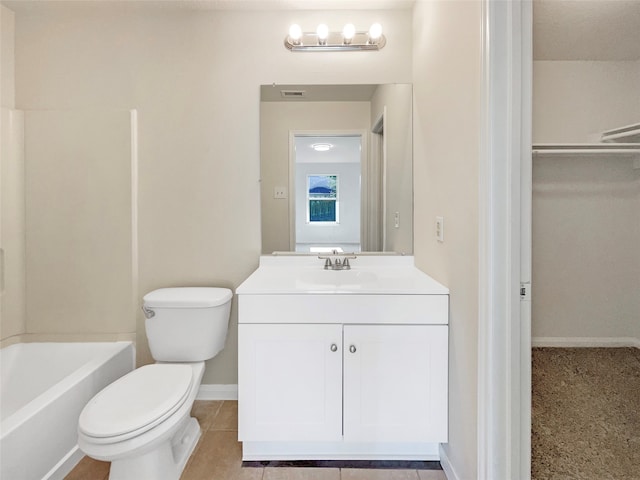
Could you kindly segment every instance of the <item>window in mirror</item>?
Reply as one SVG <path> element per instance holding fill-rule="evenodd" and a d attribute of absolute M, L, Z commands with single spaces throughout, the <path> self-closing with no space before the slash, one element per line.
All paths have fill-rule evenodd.
<path fill-rule="evenodd" d="M 307 175 L 307 222 L 312 223 L 339 223 L 338 175 L 316 175 Z"/>

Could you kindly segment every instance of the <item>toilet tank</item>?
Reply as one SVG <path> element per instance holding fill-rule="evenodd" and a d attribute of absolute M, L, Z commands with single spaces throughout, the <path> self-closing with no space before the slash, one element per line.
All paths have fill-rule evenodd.
<path fill-rule="evenodd" d="M 143 308 L 146 317 L 145 326 L 151 354 L 156 361 L 177 362 L 197 362 L 212 358 L 223 349 L 227 335 L 232 295 L 232 291 L 226 288 L 204 287 L 183 287 L 179 288 L 163 288 L 150 292 L 143 297 Z"/>

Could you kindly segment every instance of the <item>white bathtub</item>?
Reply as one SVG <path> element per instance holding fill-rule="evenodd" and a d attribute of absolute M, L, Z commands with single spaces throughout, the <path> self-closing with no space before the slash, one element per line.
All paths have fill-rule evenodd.
<path fill-rule="evenodd" d="M 10 480 L 62 479 L 83 456 L 77 445 L 77 425 L 79 414 L 87 402 L 100 390 L 134 368 L 134 348 L 132 342 L 113 342 L 109 343 L 27 343 L 15 344 L 0 350 L 0 478 Z"/>

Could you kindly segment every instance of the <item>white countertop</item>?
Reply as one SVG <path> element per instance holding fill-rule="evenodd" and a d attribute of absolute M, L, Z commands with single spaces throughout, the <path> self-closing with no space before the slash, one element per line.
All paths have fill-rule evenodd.
<path fill-rule="evenodd" d="M 415 267 L 413 256 L 363 255 L 351 260 L 351 270 L 324 270 L 324 261 L 310 255 L 293 255 L 291 256 L 261 256 L 259 268 L 236 289 L 237 294 L 261 295 L 266 294 L 356 294 L 369 295 L 373 294 L 402 295 L 447 295 L 450 290 Z"/>

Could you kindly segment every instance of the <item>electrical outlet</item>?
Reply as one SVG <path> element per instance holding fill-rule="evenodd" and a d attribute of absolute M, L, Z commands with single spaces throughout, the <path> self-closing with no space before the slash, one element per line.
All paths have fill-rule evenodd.
<path fill-rule="evenodd" d="M 435 225 L 435 232 L 437 241 L 442 242 L 444 242 L 444 221 L 442 216 L 436 216 Z"/>
<path fill-rule="evenodd" d="M 400 222 L 400 217 L 399 212 L 395 212 L 394 215 L 394 224 L 395 228 L 399 228 Z"/>
<path fill-rule="evenodd" d="M 284 187 L 280 186 L 278 187 L 274 187 L 274 199 L 284 199 L 288 198 L 288 191 L 287 187 Z"/>

